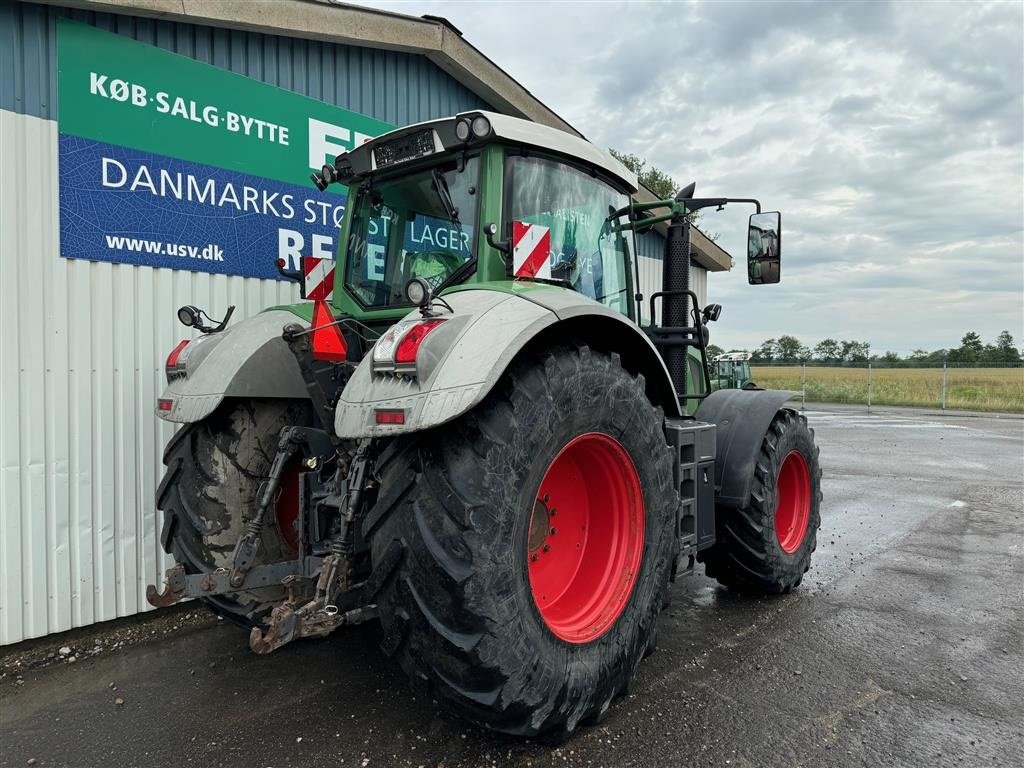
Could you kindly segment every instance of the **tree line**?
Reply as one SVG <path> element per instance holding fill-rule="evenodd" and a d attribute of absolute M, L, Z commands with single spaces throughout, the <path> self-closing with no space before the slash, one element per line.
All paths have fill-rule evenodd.
<path fill-rule="evenodd" d="M 797 338 L 791 335 L 784 335 L 766 340 L 754 350 L 733 350 L 750 352 L 752 363 L 775 362 L 791 363 L 816 361 L 828 364 L 881 362 L 890 363 L 908 362 L 921 363 L 939 363 L 948 362 L 972 364 L 999 363 L 1022 363 L 1022 355 L 1009 331 L 1005 330 L 998 335 L 993 344 L 986 344 L 977 332 L 969 331 L 961 338 L 960 347 L 932 350 L 916 349 L 906 357 L 890 350 L 880 354 L 871 352 L 871 342 L 826 338 L 811 347 L 805 345 Z M 713 344 L 708 347 L 709 358 L 725 351 Z"/>

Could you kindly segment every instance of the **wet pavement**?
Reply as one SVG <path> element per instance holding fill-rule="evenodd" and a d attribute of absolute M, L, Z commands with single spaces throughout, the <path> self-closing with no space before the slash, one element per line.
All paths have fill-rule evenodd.
<path fill-rule="evenodd" d="M 246 632 L 211 620 L 183 622 L 177 631 L 76 662 L 33 668 L 0 680 L 0 766 L 343 766 L 860 766 L 1022 766 L 1024 756 L 1024 419 L 829 408 L 807 411 L 821 447 L 825 497 L 818 551 L 803 586 L 791 596 L 760 600 L 735 598 L 699 573 L 679 581 L 659 629 L 659 650 L 642 665 L 630 695 L 615 703 L 602 725 L 582 729 L 560 748 L 490 736 L 449 718 L 410 687 L 402 673 L 378 651 L 379 633 L 375 625 L 357 627 L 325 640 L 301 642 L 263 658 L 249 653 Z"/>

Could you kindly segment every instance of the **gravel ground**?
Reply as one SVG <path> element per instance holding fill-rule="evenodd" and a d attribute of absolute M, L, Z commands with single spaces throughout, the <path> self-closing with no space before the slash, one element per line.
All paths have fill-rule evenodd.
<path fill-rule="evenodd" d="M 303 641 L 264 658 L 248 652 L 246 634 L 191 607 L 0 650 L 0 766 L 360 766 L 878 766 L 1024 766 L 1024 421 L 1013 418 L 817 406 L 807 411 L 822 449 L 825 500 L 818 552 L 802 588 L 790 596 L 759 600 L 735 598 L 698 573 L 679 582 L 660 624 L 658 652 L 643 664 L 631 694 L 614 705 L 602 725 L 584 729 L 560 748 L 490 736 L 448 718 L 411 689 L 401 672 L 378 652 L 378 628 L 366 624 L 321 641 Z"/>

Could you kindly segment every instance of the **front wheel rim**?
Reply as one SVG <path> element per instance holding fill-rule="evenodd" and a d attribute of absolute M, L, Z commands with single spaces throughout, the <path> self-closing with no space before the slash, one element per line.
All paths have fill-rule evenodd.
<path fill-rule="evenodd" d="M 594 641 L 608 631 L 625 609 L 638 576 L 644 545 L 644 510 L 642 490 L 635 465 L 624 447 L 609 435 L 593 432 L 577 436 L 562 448 L 549 465 L 539 489 L 530 520 L 527 537 L 527 565 L 532 596 L 542 618 L 552 633 L 566 642 L 579 644 Z"/>
<path fill-rule="evenodd" d="M 810 475 L 806 459 L 800 451 L 792 450 L 784 458 L 776 480 L 775 503 L 775 530 L 780 546 L 785 553 L 791 554 L 797 551 L 803 542 L 808 528 L 810 513 Z"/>

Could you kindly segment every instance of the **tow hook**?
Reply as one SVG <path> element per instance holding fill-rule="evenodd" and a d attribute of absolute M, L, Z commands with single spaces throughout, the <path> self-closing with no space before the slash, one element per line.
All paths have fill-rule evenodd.
<path fill-rule="evenodd" d="M 146 591 L 147 600 L 153 607 L 167 607 L 179 601 L 183 597 L 187 587 L 187 577 L 183 564 L 178 564 L 165 571 L 165 589 L 160 593 L 154 585 L 148 585 Z"/>

